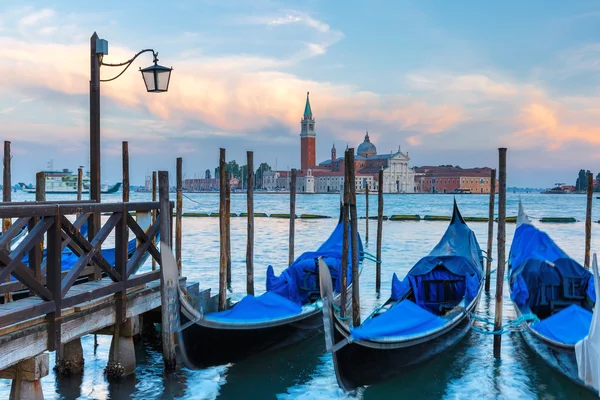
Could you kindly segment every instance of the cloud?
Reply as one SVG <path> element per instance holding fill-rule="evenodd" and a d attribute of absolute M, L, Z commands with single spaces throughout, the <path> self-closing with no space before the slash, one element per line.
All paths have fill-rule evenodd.
<path fill-rule="evenodd" d="M 45 20 L 52 18 L 55 14 L 54 10 L 46 8 L 38 11 L 33 12 L 26 15 L 19 20 L 18 23 L 21 27 L 29 27 L 37 25 Z"/>

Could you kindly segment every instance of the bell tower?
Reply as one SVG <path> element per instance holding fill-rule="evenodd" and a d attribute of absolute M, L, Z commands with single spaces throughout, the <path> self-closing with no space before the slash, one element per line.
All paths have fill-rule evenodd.
<path fill-rule="evenodd" d="M 316 144 L 315 121 L 312 112 L 309 99 L 309 91 L 307 94 L 305 108 L 303 118 L 301 121 L 301 170 L 304 171 L 316 167 Z"/>

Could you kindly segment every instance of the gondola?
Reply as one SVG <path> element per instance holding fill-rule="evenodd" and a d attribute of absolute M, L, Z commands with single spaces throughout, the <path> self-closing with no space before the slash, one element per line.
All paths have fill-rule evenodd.
<path fill-rule="evenodd" d="M 303 253 L 278 277 L 274 274 L 272 265 L 267 268 L 266 287 L 267 291 L 259 296 L 247 295 L 229 309 L 219 312 L 204 313 L 182 298 L 181 305 L 181 316 L 183 349 L 186 358 L 193 368 L 200 368 L 237 362 L 257 353 L 276 350 L 309 339 L 323 330 L 322 303 L 320 299 L 318 257 L 322 257 L 328 269 L 334 277 L 334 287 L 339 293 L 341 285 L 341 261 L 343 230 L 342 217 L 329 237 L 316 251 Z M 347 283 L 350 293 L 352 279 L 350 259 L 346 267 L 348 272 Z M 359 253 L 363 252 L 362 242 L 358 236 Z M 351 236 L 349 231 L 349 250 L 351 247 Z"/>
<path fill-rule="evenodd" d="M 535 315 L 537 319 L 521 322 L 521 333 L 528 346 L 550 366 L 576 383 L 586 387 L 598 394 L 597 385 L 599 376 L 592 380 L 588 377 L 589 367 L 600 373 L 600 359 L 596 356 L 589 357 L 590 350 L 584 343 L 591 330 L 596 293 L 593 274 L 570 257 L 545 233 L 536 228 L 527 217 L 520 202 L 516 229 L 509 253 L 509 286 L 511 300 L 518 316 L 527 315 Z M 596 343 L 600 344 L 599 338 L 595 338 Z"/>
<path fill-rule="evenodd" d="M 322 268 L 320 274 L 326 347 L 327 351 L 332 352 L 335 372 L 339 386 L 346 391 L 351 391 L 361 386 L 374 384 L 399 374 L 404 368 L 427 360 L 456 344 L 469 330 L 472 323 L 469 315 L 476 307 L 482 291 L 484 276 L 481 250 L 474 234 L 465 223 L 455 202 L 451 222 L 441 240 L 430 253 L 415 264 L 401 282 L 394 273 L 392 281 L 392 293 L 390 299 L 363 322 L 359 327 L 349 328 L 339 317 L 332 304 L 332 284 L 329 279 L 327 268 Z"/>

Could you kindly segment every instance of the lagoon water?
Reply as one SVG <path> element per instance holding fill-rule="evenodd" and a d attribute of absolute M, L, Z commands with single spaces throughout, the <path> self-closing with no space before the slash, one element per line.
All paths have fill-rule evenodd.
<path fill-rule="evenodd" d="M 414 399 L 592 399 L 596 397 L 553 371 L 528 349 L 517 331 L 503 335 L 501 360 L 495 361 L 492 355 L 492 336 L 471 332 L 456 346 L 442 355 L 422 365 L 417 366 L 391 381 L 361 389 L 352 394 L 345 394 L 337 386 L 330 354 L 325 353 L 323 336 L 273 354 L 264 354 L 234 365 L 227 365 L 201 370 L 181 369 L 173 375 L 164 375 L 160 347 L 154 343 L 136 343 L 137 368 L 135 376 L 119 384 L 108 384 L 103 372 L 108 359 L 110 336 L 98 336 L 98 346 L 94 348 L 94 336 L 82 337 L 86 369 L 82 378 L 58 380 L 52 372 L 41 381 L 46 399 L 296 399 L 362 398 L 367 399 L 407 398 Z M 430 251 L 445 231 L 448 222 L 405 222 L 385 221 L 383 228 L 382 263 L 382 296 L 375 294 L 375 263 L 365 262 L 360 282 L 361 310 L 363 318 L 389 297 L 392 273 L 402 278 L 415 262 Z M 535 219 L 546 216 L 574 217 L 580 222 L 569 224 L 536 224 L 546 231 L 574 259 L 583 262 L 584 242 L 585 195 L 553 195 L 508 193 L 507 215 L 516 215 L 520 196 L 529 215 Z M 185 218 L 183 222 L 183 271 L 190 281 L 200 282 L 201 289 L 218 286 L 219 243 L 218 218 Z M 288 219 L 255 218 L 255 275 L 257 293 L 264 291 L 266 268 L 270 263 L 278 274 L 288 265 Z M 330 215 L 333 219 L 296 221 L 296 255 L 316 248 L 329 234 L 336 224 L 339 211 L 339 198 L 335 195 L 297 195 L 297 214 L 307 213 Z M 385 195 L 385 214 L 451 215 L 453 195 Z M 231 232 L 233 299 L 242 298 L 245 288 L 246 218 L 232 217 Z M 488 216 L 488 196 L 459 194 L 456 198 L 463 216 Z M 255 212 L 289 212 L 289 196 L 282 194 L 255 194 Z M 218 212 L 218 194 L 185 194 L 183 211 Z M 477 311 L 493 320 L 495 279 L 492 275 L 491 293 L 483 295 Z M 487 223 L 472 222 L 468 225 L 473 229 L 482 248 L 487 246 Z M 232 194 L 231 212 L 246 212 L 245 194 Z M 375 253 L 376 221 L 370 221 L 366 252 Z M 516 317 L 505 289 L 503 314 L 505 322 Z M 600 251 L 600 225 L 593 224 L 592 251 Z M 0 399 L 9 398 L 10 381 L 0 380 Z M 149 201 L 150 195 L 146 193 L 132 193 L 131 201 Z M 358 195 L 358 215 L 365 215 L 365 195 Z M 507 255 L 515 228 L 515 224 L 507 224 Z M 377 196 L 370 197 L 370 215 L 376 215 Z M 14 193 L 14 200 L 33 200 L 33 195 Z M 119 193 L 105 196 L 102 201 L 120 201 Z M 600 215 L 600 203 L 594 199 L 594 214 L 596 221 Z M 359 230 L 364 242 L 366 220 L 360 220 Z M 48 196 L 50 201 L 60 196 Z"/>

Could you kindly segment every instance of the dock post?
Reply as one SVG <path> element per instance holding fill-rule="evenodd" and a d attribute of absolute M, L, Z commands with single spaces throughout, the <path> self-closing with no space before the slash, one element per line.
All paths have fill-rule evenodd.
<path fill-rule="evenodd" d="M 253 204 L 254 188 L 253 152 L 248 150 L 247 155 L 247 246 L 246 255 L 247 277 L 247 294 L 254 295 L 254 270 L 253 266 L 254 250 L 254 208 Z"/>
<path fill-rule="evenodd" d="M 77 193 L 77 200 L 80 201 L 82 200 L 83 182 L 83 170 L 80 166 L 78 169 L 78 174 Z"/>
<path fill-rule="evenodd" d="M 9 141 L 4 141 L 3 175 L 3 202 L 6 203 L 11 202 L 11 152 L 10 148 L 11 142 Z M 2 233 L 5 233 L 10 227 L 12 223 L 11 218 L 5 218 L 2 222 Z M 4 301 L 8 302 L 12 301 L 12 293 L 9 292 L 4 295 Z M 8 242 L 6 250 L 7 254 L 10 253 L 10 244 Z M 7 282 L 10 282 L 11 277 L 10 274 L 7 278 Z"/>
<path fill-rule="evenodd" d="M 182 158 L 178 157 L 176 164 L 176 179 L 177 183 L 176 192 L 176 216 L 175 239 L 175 256 L 177 264 L 179 277 L 182 275 L 182 263 L 181 259 L 182 245 L 182 192 L 183 188 L 182 181 Z"/>
<path fill-rule="evenodd" d="M 294 261 L 295 257 L 294 256 L 295 230 L 296 206 L 296 188 L 297 172 L 296 168 L 291 170 L 290 191 L 290 210 L 289 233 L 289 261 L 288 265 L 291 265 Z"/>
<path fill-rule="evenodd" d="M 84 359 L 82 346 L 80 338 L 77 338 L 67 343 L 61 345 L 62 349 L 62 358 L 56 360 L 56 372 L 57 376 L 62 377 L 77 375 L 82 375 L 84 370 Z"/>
<path fill-rule="evenodd" d="M 383 169 L 380 169 L 378 179 L 379 179 L 378 188 L 378 209 L 377 240 L 376 257 L 377 261 L 376 270 L 376 293 L 380 293 L 381 281 L 381 257 L 382 237 L 383 215 L 384 206 L 383 193 Z"/>
<path fill-rule="evenodd" d="M 587 199 L 586 210 L 585 233 L 585 254 L 584 265 L 586 269 L 589 269 L 590 265 L 591 234 L 592 226 L 592 210 L 593 188 L 593 175 L 590 171 L 587 174 Z"/>
<path fill-rule="evenodd" d="M 368 243 L 369 239 L 369 191 L 368 182 L 366 183 L 365 194 L 365 208 L 366 206 L 365 214 L 366 218 L 365 233 L 365 242 Z"/>
<path fill-rule="evenodd" d="M 349 179 L 348 183 L 349 197 L 349 207 L 351 230 L 352 262 L 352 303 L 353 325 L 355 327 L 359 326 L 361 321 L 360 314 L 359 276 L 358 229 L 356 203 L 356 190 L 355 175 L 354 152 L 354 148 L 352 148 L 347 151 L 345 157 L 348 160 L 346 166 L 349 170 Z"/>
<path fill-rule="evenodd" d="M 123 202 L 125 203 L 129 202 L 130 192 L 129 166 L 129 155 L 128 142 L 123 140 L 122 145 L 122 190 Z"/>
<path fill-rule="evenodd" d="M 494 331 L 501 330 L 502 324 L 503 290 L 505 266 L 505 236 L 506 228 L 505 224 L 506 214 L 506 148 L 499 148 L 499 191 L 498 214 L 497 256 L 497 274 L 495 300 L 495 310 Z M 502 335 L 494 335 L 493 353 L 495 358 L 500 358 L 501 350 L 501 345 Z"/>
<path fill-rule="evenodd" d="M 161 269 L 161 334 L 163 349 L 163 357 L 166 370 L 174 370 L 176 366 L 175 333 L 172 331 L 171 318 L 169 311 L 169 305 L 172 301 L 168 295 L 168 285 L 173 283 L 164 281 L 166 276 L 168 278 L 169 271 L 162 264 Z M 160 219 L 160 235 L 162 243 L 168 243 L 171 230 L 171 226 L 169 192 L 169 180 L 167 171 L 159 171 L 158 176 L 159 183 Z M 161 243 L 161 252 L 172 251 L 168 248 L 163 248 Z"/>
<path fill-rule="evenodd" d="M 225 157 L 226 159 L 226 151 L 224 148 L 220 148 L 219 171 L 219 183 L 220 187 L 219 191 L 220 197 L 219 227 L 220 229 L 220 254 L 219 275 L 218 310 L 221 311 L 225 310 L 226 304 L 227 267 L 226 238 L 226 214 L 226 194 L 227 186 L 226 181 L 227 177 Z"/>
<path fill-rule="evenodd" d="M 496 169 L 491 169 L 490 184 L 489 209 L 488 231 L 487 254 L 486 264 L 485 287 L 485 291 L 489 293 L 490 287 L 490 278 L 492 259 L 491 260 L 493 242 L 494 220 L 495 199 L 496 177 Z"/>
<path fill-rule="evenodd" d="M 226 233 L 226 248 L 227 270 L 227 289 L 231 291 L 232 276 L 231 267 L 231 216 L 230 212 L 231 204 L 231 180 L 228 172 L 228 178 L 226 182 L 226 211 L 225 213 L 226 217 L 225 221 Z"/>
<path fill-rule="evenodd" d="M 156 171 L 152 171 L 152 201 L 155 202 L 157 201 L 157 175 Z M 154 223 L 157 217 L 157 213 L 155 209 L 152 212 L 152 224 Z M 156 261 L 153 257 L 152 260 L 152 270 L 156 270 Z M 152 237 L 152 243 L 156 248 L 156 239 Z"/>
<path fill-rule="evenodd" d="M 340 307 L 340 316 L 345 319 L 346 316 L 348 303 L 347 294 L 347 286 L 348 264 L 349 256 L 348 258 L 349 242 L 349 210 L 348 206 L 349 202 L 348 175 L 348 168 L 344 168 L 344 183 L 342 188 L 343 192 L 341 199 L 342 199 L 342 220 L 343 226 L 342 247 L 341 264 L 342 268 L 341 275 L 341 284 Z"/>
<path fill-rule="evenodd" d="M 31 358 L 20 362 L 7 369 L 0 371 L 0 379 L 12 379 L 11 390 L 9 400 L 43 400 L 43 393 L 40 379 L 48 375 L 49 369 L 49 353 L 43 353 Z"/>

